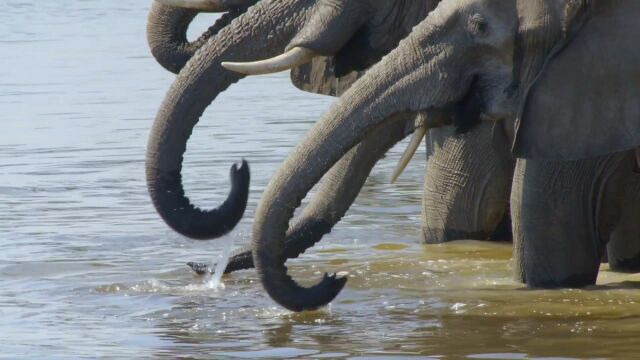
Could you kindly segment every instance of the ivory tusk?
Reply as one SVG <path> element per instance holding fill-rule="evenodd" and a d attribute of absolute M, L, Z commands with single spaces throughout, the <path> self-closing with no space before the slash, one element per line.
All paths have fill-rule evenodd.
<path fill-rule="evenodd" d="M 422 140 L 425 136 L 429 128 L 423 126 L 416 129 L 409 143 L 407 148 L 401 157 L 398 163 L 391 176 L 390 181 L 393 185 L 398 178 L 402 173 L 414 155 L 420 145 Z"/>
<path fill-rule="evenodd" d="M 223 3 L 223 0 L 155 0 L 164 5 L 176 7 L 180 8 L 184 8 L 198 10 L 205 12 L 220 12 L 227 11 Z"/>
<path fill-rule="evenodd" d="M 228 70 L 242 74 L 249 75 L 256 75 L 267 74 L 285 71 L 311 61 L 317 54 L 312 50 L 300 47 L 294 47 L 294 48 L 281 55 L 269 59 L 253 62 L 222 62 L 222 66 Z"/>

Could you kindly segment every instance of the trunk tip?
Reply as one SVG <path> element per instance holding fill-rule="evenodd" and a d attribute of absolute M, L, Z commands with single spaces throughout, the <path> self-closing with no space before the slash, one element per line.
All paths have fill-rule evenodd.
<path fill-rule="evenodd" d="M 235 227 L 242 218 L 245 211 L 248 199 L 250 182 L 250 173 L 248 163 L 243 160 L 239 167 L 237 163 L 230 167 L 231 190 L 223 204 L 217 208 L 209 210 L 203 210 L 192 204 L 186 196 L 182 184 L 182 177 L 179 170 L 170 171 L 162 170 L 152 166 L 147 167 L 147 178 L 149 190 L 155 208 L 167 225 L 180 234 L 195 240 L 209 240 L 218 238 L 227 234 Z"/>
<path fill-rule="evenodd" d="M 325 273 L 322 282 L 318 285 L 326 291 L 326 299 L 324 304 L 317 306 L 319 307 L 324 306 L 328 304 L 335 299 L 335 298 L 342 290 L 346 284 L 348 279 L 346 276 L 338 277 L 336 273 L 330 275 L 327 273 Z"/>
<path fill-rule="evenodd" d="M 344 287 L 348 279 L 347 277 L 338 277 L 337 274 L 330 275 L 325 273 L 321 282 L 310 289 L 310 293 L 308 297 L 304 296 L 301 298 L 306 298 L 307 301 L 303 301 L 296 304 L 280 304 L 289 310 L 297 312 L 308 311 L 313 311 L 327 305 L 334 300 Z"/>
<path fill-rule="evenodd" d="M 236 162 L 231 167 L 230 172 L 230 176 L 234 189 L 237 185 L 237 187 L 241 189 L 246 189 L 247 193 L 250 181 L 250 170 L 248 162 L 243 158 L 239 166 Z"/>

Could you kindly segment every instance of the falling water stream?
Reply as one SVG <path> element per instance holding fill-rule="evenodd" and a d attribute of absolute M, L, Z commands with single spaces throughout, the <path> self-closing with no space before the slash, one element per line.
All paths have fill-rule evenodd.
<path fill-rule="evenodd" d="M 233 237 L 227 237 L 223 246 L 223 248 L 218 257 L 214 261 L 215 267 L 208 284 L 211 288 L 215 289 L 224 288 L 224 283 L 222 282 L 222 278 L 224 274 L 224 271 L 228 263 L 233 245 Z"/>
<path fill-rule="evenodd" d="M 48 0 L 44 1 L 3 0 L 0 15 L 0 325 L 0 358 L 164 358 L 171 359 L 278 358 L 412 359 L 425 358 L 523 359 L 528 358 L 636 358 L 640 350 L 640 274 L 615 274 L 603 266 L 597 287 L 581 290 L 527 290 L 513 280 L 510 244 L 466 241 L 442 245 L 419 244 L 420 204 L 425 163 L 423 150 L 395 185 L 387 181 L 403 149 L 400 145 L 378 164 L 347 216 L 322 242 L 299 258 L 287 263 L 292 277 L 307 285 L 318 281 L 324 272 L 347 271 L 349 280 L 343 293 L 326 309 L 298 314 L 281 309 L 265 294 L 253 269 L 222 277 L 218 268 L 212 277 L 196 277 L 184 263 L 194 261 L 223 264 L 232 248 L 249 243 L 255 207 L 270 177 L 294 146 L 334 99 L 296 91 L 285 74 L 246 78 L 219 97 L 196 127 L 185 158 L 185 189 L 194 203 L 208 208 L 224 201 L 229 187 L 228 166 L 244 157 L 250 161 L 252 176 L 248 209 L 238 228 L 221 240 L 206 242 L 188 240 L 167 229 L 152 207 L 145 186 L 144 166 L 146 139 L 155 114 L 175 75 L 166 72 L 151 58 L 145 40 L 146 15 L 151 1 Z M 191 38 L 208 26 L 215 15 L 198 16 Z"/>

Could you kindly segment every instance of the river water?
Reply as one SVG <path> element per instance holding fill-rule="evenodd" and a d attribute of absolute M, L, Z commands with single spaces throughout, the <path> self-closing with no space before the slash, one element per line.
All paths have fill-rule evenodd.
<path fill-rule="evenodd" d="M 248 211 L 238 228 L 220 241 L 195 242 L 174 234 L 162 223 L 150 204 L 144 182 L 144 157 L 148 131 L 159 105 L 174 76 L 161 69 L 150 56 L 145 40 L 145 24 L 149 1 L 48 0 L 44 1 L 3 0 L 0 15 L 0 326 L 0 358 L 404 358 L 433 357 L 495 359 L 554 358 L 635 358 L 640 348 L 640 276 L 610 273 L 604 266 L 597 287 L 588 290 L 528 291 L 511 279 L 510 245 L 466 242 L 429 246 L 419 244 L 420 199 L 425 160 L 422 151 L 396 185 L 387 182 L 402 149 L 398 146 L 377 167 L 348 215 L 320 245 L 289 264 L 295 278 L 312 283 L 325 271 L 349 271 L 348 286 L 328 309 L 295 315 L 276 306 L 263 291 L 252 270 L 226 276 L 218 287 L 192 274 L 184 263 L 193 260 L 214 262 L 227 248 L 248 243 L 255 206 L 270 176 L 312 123 L 327 109 L 333 99 L 299 92 L 284 74 L 245 79 L 221 96 L 205 115 L 190 142 L 185 167 L 186 188 L 193 201 L 206 207 L 218 204 L 227 194 L 229 165 L 243 157 L 252 163 L 252 183 Z M 212 21 L 211 15 L 197 18 L 194 34 Z"/>

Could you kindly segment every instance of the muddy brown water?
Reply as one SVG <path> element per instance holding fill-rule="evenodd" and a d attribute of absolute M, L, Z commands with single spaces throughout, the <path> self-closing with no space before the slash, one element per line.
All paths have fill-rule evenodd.
<path fill-rule="evenodd" d="M 234 232 L 218 242 L 194 242 L 170 232 L 153 211 L 146 193 L 143 168 L 148 128 L 174 76 L 161 69 L 150 56 L 143 36 L 149 1 L 5 0 L 0 13 L 0 296 L 0 358 L 399 358 L 430 358 L 520 359 L 529 358 L 635 358 L 640 350 L 640 275 L 620 275 L 603 268 L 598 286 L 587 290 L 531 291 L 512 281 L 509 245 L 472 242 L 425 246 L 418 243 L 421 187 L 425 162 L 423 151 L 395 186 L 387 180 L 402 150 L 398 146 L 377 167 L 345 220 L 318 246 L 290 264 L 293 277 L 311 284 L 325 271 L 348 271 L 349 283 L 331 307 L 299 315 L 282 310 L 265 295 L 252 270 L 225 277 L 221 286 L 212 286 L 209 280 L 193 276 L 184 263 L 191 260 L 214 262 L 226 247 L 248 243 L 256 204 L 270 176 L 297 141 L 333 100 L 294 90 L 285 74 L 246 79 L 224 94 L 206 114 L 189 145 L 185 169 L 186 189 L 196 204 L 216 205 L 226 196 L 228 165 L 244 156 L 252 165 L 252 188 L 247 216 Z M 212 17 L 198 17 L 196 27 L 203 30 Z"/>

